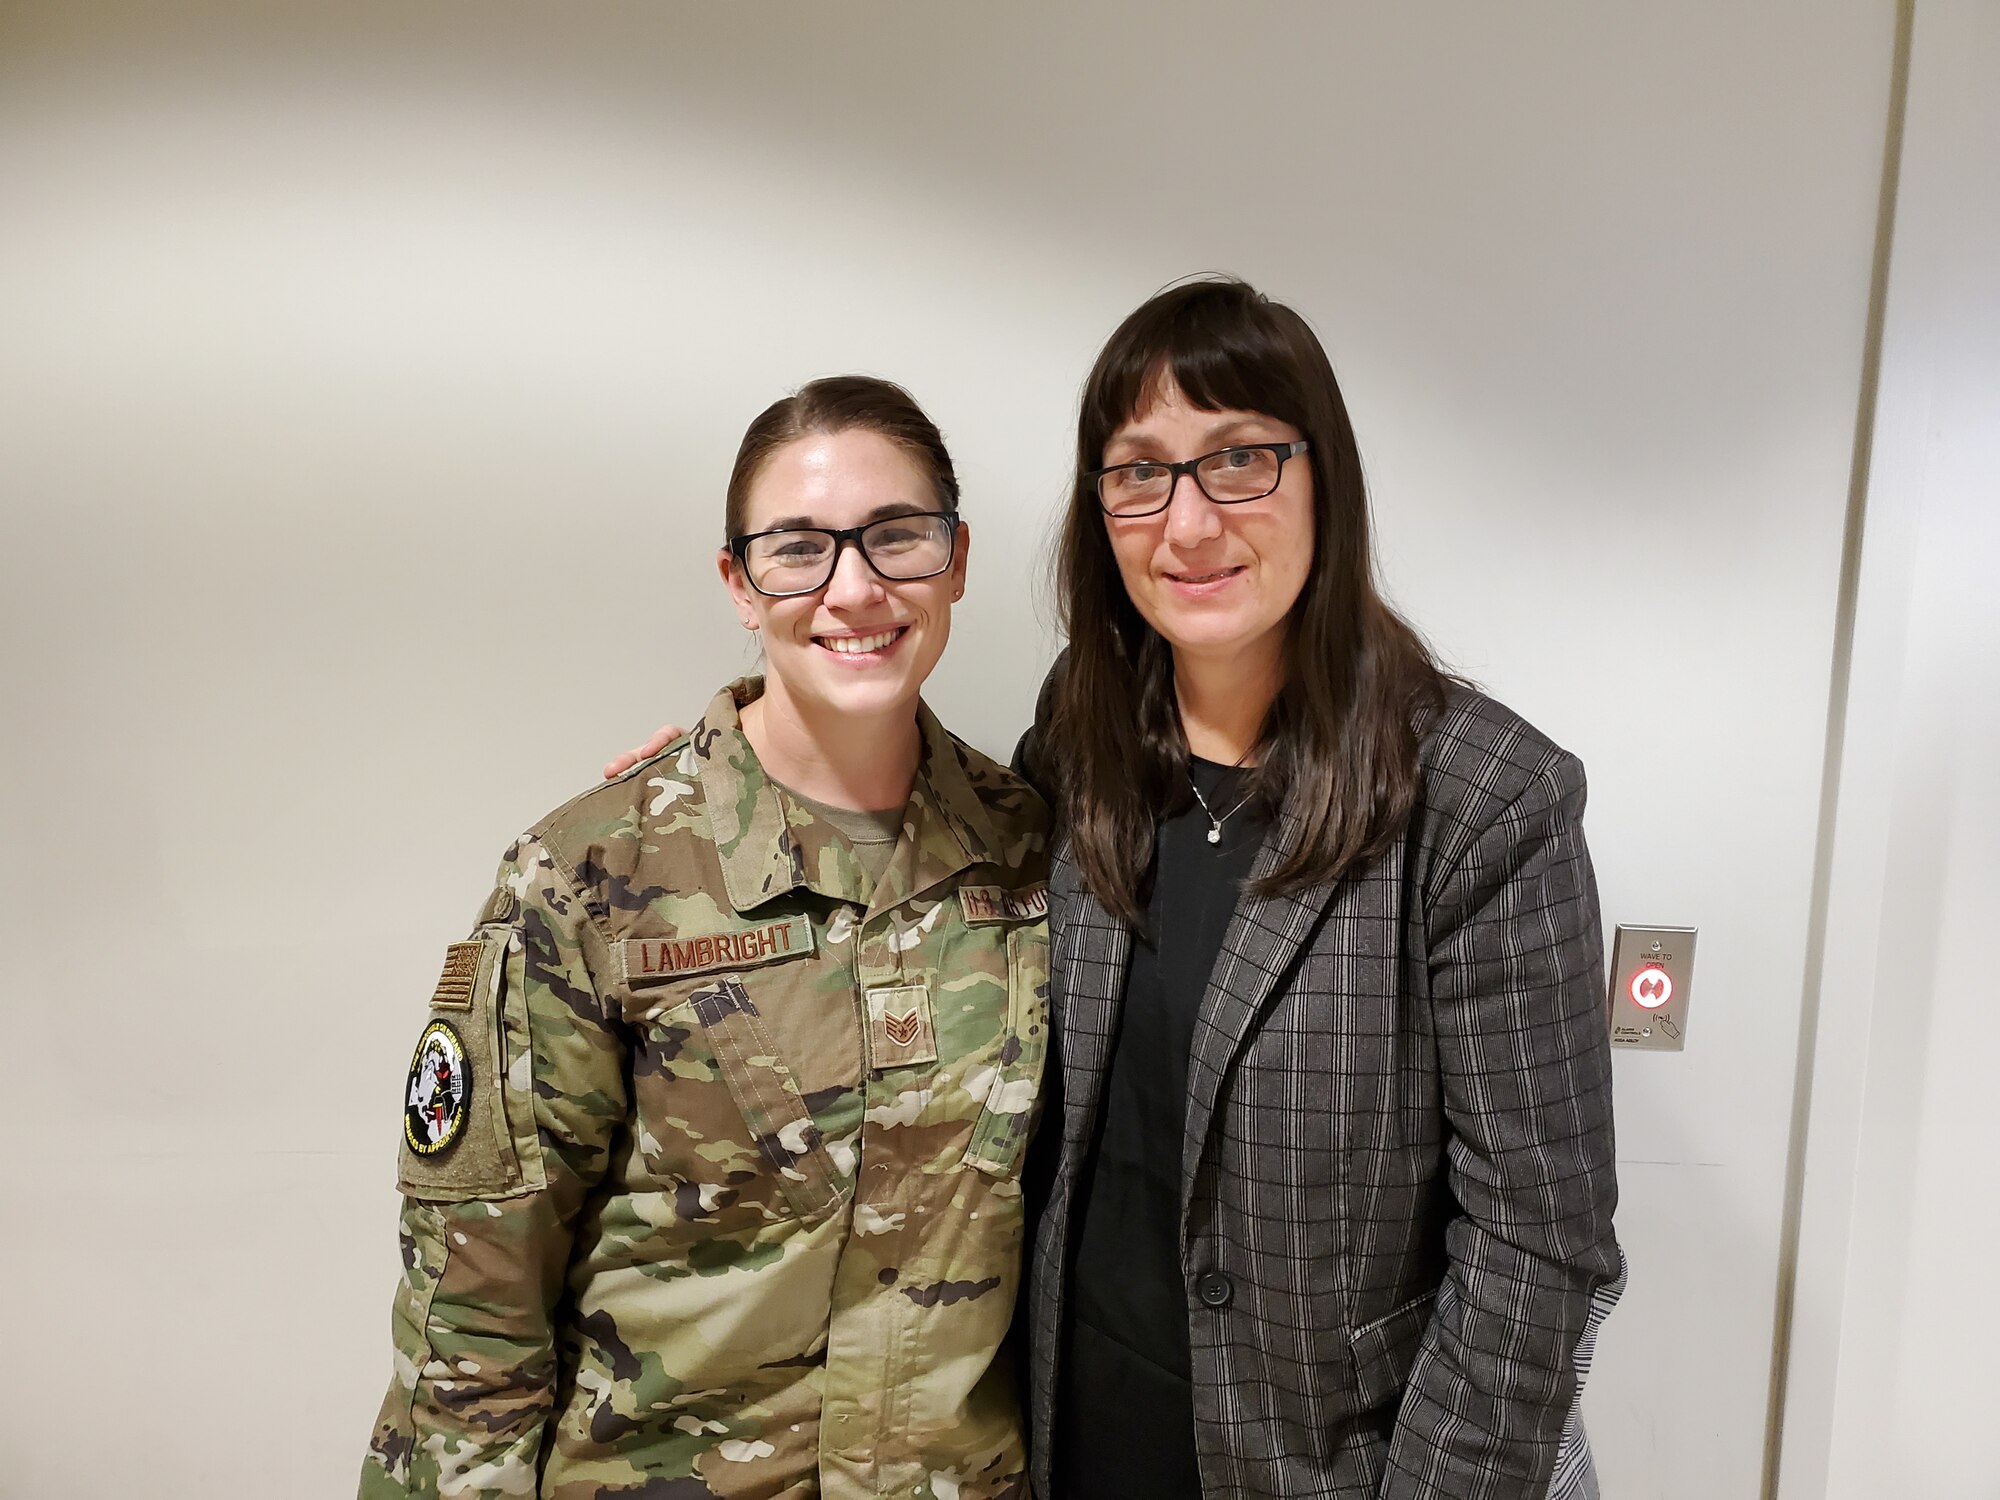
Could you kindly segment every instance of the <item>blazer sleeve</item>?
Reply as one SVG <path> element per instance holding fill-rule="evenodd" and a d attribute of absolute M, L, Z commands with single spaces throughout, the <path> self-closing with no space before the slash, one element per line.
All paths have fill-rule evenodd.
<path fill-rule="evenodd" d="M 1603 991 L 1601 926 L 1594 878 L 1580 823 L 1585 797 L 1583 769 L 1574 757 L 1552 749 L 1524 790 L 1482 829 L 1435 890 L 1427 915 L 1431 1012 L 1446 1119 L 1445 1168 L 1457 1212 L 1446 1228 L 1447 1266 L 1401 1402 L 1380 1494 L 1384 1500 L 1525 1500 L 1545 1494 L 1577 1383 L 1572 1357 L 1588 1323 L 1593 1292 L 1620 1274 L 1621 1260 L 1611 1224 L 1616 1200 L 1609 1035 Z"/>

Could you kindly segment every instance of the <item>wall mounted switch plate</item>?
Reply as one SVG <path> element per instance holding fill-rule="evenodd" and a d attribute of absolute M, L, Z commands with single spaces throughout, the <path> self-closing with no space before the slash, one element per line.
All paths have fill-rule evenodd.
<path fill-rule="evenodd" d="M 1610 1017 L 1613 1046 L 1679 1052 L 1684 1047 L 1696 930 L 1690 927 L 1641 927 L 1621 925 L 1617 926 L 1610 975 Z"/>

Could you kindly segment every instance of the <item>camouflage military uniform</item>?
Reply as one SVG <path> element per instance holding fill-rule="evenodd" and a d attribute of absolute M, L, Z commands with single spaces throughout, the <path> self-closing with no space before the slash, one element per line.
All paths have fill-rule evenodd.
<path fill-rule="evenodd" d="M 913 1500 L 987 1500 L 1024 1491 L 1015 1381 L 999 1352 L 1015 1302 L 1023 1228 L 1019 1168 L 1034 1114 L 1046 1043 L 1046 811 L 1024 783 L 951 737 L 922 710 L 923 757 L 888 872 L 872 890 L 850 846 L 766 777 L 739 726 L 738 709 L 761 689 L 754 678 L 722 692 L 689 738 L 552 814 L 512 848 L 470 942 L 452 946 L 417 1057 L 459 1079 L 457 1096 L 413 1076 L 402 1159 L 404 1278 L 393 1310 L 397 1373 L 379 1418 L 360 1491 L 368 1496 L 903 1497 Z"/>

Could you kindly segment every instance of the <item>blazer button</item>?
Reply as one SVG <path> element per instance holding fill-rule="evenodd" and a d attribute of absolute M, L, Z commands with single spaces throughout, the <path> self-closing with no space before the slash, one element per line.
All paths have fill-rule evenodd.
<path fill-rule="evenodd" d="M 1227 1276 L 1217 1272 L 1208 1272 L 1200 1276 L 1197 1283 L 1197 1294 L 1201 1302 L 1209 1308 L 1218 1309 L 1229 1305 L 1233 1297 L 1233 1284 Z"/>

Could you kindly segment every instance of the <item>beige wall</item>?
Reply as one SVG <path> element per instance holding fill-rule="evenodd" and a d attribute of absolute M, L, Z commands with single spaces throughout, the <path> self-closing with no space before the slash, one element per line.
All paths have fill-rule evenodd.
<path fill-rule="evenodd" d="M 0 1297 L 13 1356 L 0 1370 L 0 1495 L 338 1494 L 386 1381 L 395 1095 L 442 944 L 462 934 L 507 839 L 662 716 L 685 718 L 749 659 L 711 574 L 723 474 L 747 417 L 803 378 L 858 367 L 908 382 L 954 443 L 975 531 L 971 588 L 932 699 L 949 724 L 1004 753 L 1053 648 L 1036 585 L 1079 379 L 1115 319 L 1172 276 L 1225 267 L 1265 284 L 1312 316 L 1342 369 L 1371 472 L 1390 587 L 1451 658 L 1585 756 L 1608 917 L 1703 926 L 1689 1052 L 1619 1060 L 1623 1234 L 1635 1269 L 1586 1407 L 1618 1497 L 1753 1494 L 1759 1471 L 1842 540 L 1894 19 L 1872 0 L 1600 6 L 1152 5 L 962 7 L 127 4 L 0 10 L 0 712 L 0 814 L 17 850 L 0 875 L 8 1202 Z"/>

